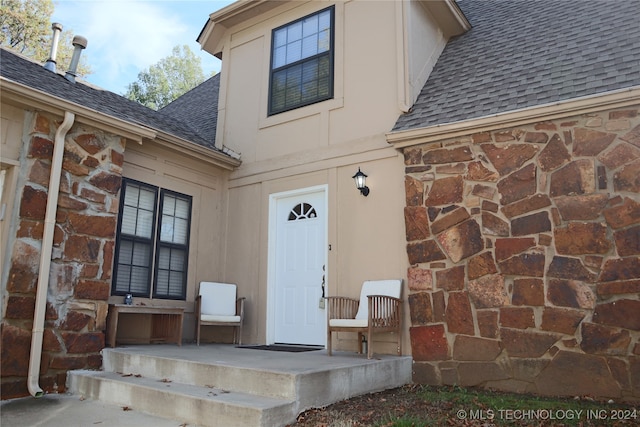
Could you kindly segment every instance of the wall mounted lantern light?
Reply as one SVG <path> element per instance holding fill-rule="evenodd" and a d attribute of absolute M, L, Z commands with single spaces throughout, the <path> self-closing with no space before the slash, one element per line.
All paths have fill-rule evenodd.
<path fill-rule="evenodd" d="M 366 185 L 366 181 L 367 175 L 362 172 L 361 172 L 360 168 L 359 168 L 357 173 L 352 177 L 355 181 L 356 186 L 363 196 L 368 196 L 370 190 Z"/>

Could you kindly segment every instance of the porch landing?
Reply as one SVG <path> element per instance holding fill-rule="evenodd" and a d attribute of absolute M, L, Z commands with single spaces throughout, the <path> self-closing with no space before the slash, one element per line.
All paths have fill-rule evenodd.
<path fill-rule="evenodd" d="M 192 345 L 143 345 L 103 349 L 103 371 L 70 371 L 68 377 L 68 388 L 71 393 L 110 404 L 129 407 L 134 410 L 192 425 L 205 426 L 283 426 L 294 421 L 299 413 L 309 408 L 320 407 L 355 396 L 401 386 L 412 381 L 412 360 L 410 356 L 375 355 L 372 360 L 352 352 L 335 352 L 331 358 L 322 350 L 294 353 L 249 349 L 223 344 L 205 344 L 200 346 Z"/>

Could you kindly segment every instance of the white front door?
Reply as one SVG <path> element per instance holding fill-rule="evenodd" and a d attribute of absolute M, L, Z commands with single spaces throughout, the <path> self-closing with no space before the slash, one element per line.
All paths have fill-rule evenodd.
<path fill-rule="evenodd" d="M 272 274 L 270 275 L 272 292 L 270 308 L 272 311 L 270 317 L 273 321 L 273 333 L 271 337 L 274 343 L 281 343 L 315 345 L 325 345 L 326 337 L 326 320 L 324 306 L 321 302 L 323 294 L 326 258 L 326 230 L 327 224 L 326 201 L 326 191 L 323 187 L 272 196 L 271 215 L 270 245 Z"/>

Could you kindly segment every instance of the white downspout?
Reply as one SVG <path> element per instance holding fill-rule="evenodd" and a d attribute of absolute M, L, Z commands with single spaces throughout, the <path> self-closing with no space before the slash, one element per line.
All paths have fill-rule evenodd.
<path fill-rule="evenodd" d="M 39 385 L 39 376 L 41 360 L 49 277 L 57 207 L 57 202 L 59 191 L 66 134 L 74 123 L 75 115 L 69 112 L 65 112 L 64 120 L 56 132 L 55 137 L 46 209 L 38 278 L 37 285 L 29 364 L 27 384 L 30 394 L 37 398 L 43 396 L 44 392 Z"/>

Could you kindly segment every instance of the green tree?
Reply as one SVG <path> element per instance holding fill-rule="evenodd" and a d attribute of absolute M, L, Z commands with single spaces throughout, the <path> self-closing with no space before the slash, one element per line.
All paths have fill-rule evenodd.
<path fill-rule="evenodd" d="M 54 11 L 54 5 L 52 0 L 0 0 L 0 45 L 8 48 L 36 61 L 43 63 L 49 58 L 52 38 L 51 17 Z M 58 70 L 63 71 L 70 62 L 73 51 L 71 30 L 64 30 L 61 34 L 58 47 L 57 58 Z M 78 68 L 78 74 L 85 75 L 92 73 L 90 66 L 84 60 L 82 56 Z"/>
<path fill-rule="evenodd" d="M 180 96 L 202 83 L 206 79 L 201 64 L 201 59 L 195 55 L 187 45 L 173 47 L 171 54 L 138 74 L 138 80 L 128 85 L 127 90 L 124 96 L 156 110 L 165 106 Z"/>

